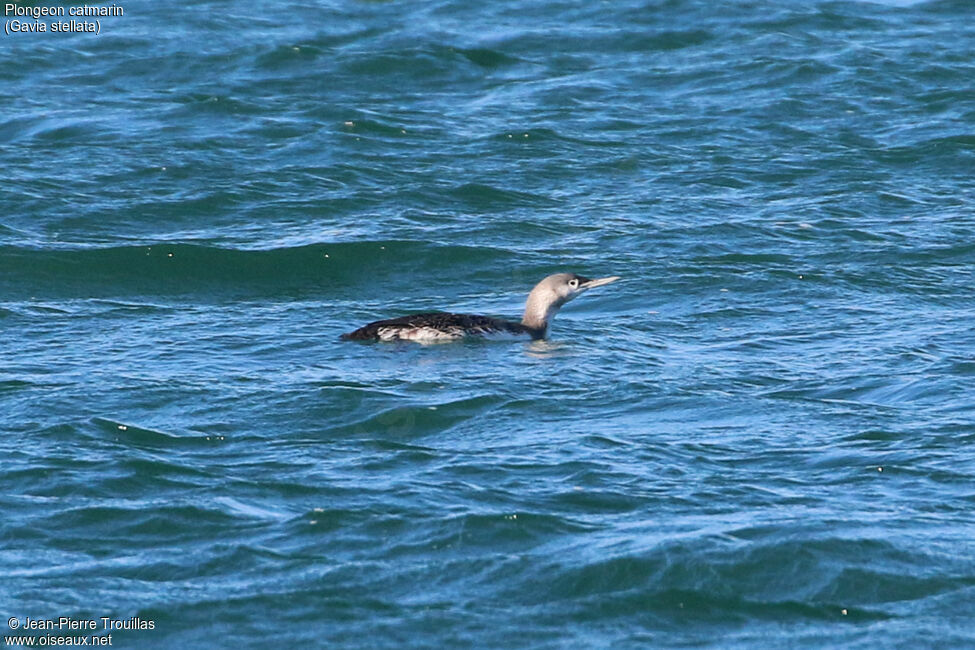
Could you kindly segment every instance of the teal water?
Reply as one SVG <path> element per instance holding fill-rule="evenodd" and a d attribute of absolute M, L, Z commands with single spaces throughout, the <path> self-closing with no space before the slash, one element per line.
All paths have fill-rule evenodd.
<path fill-rule="evenodd" d="M 0 35 L 0 357 L 0 615 L 153 620 L 154 630 L 116 631 L 115 647 L 963 647 L 975 645 L 975 283 L 975 5 L 961 0 L 911 3 L 746 1 L 494 2 L 124 3 L 125 16 L 103 19 L 101 34 Z M 555 271 L 624 277 L 567 305 L 546 342 L 364 345 L 337 341 L 339 334 L 375 319 L 438 309 L 517 317 L 534 282 Z"/>

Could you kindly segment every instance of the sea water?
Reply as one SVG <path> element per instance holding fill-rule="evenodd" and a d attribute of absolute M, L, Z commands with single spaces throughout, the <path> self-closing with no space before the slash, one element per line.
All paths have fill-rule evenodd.
<path fill-rule="evenodd" d="M 975 644 L 975 277 L 975 5 L 969 2 L 612 1 L 158 2 L 116 2 L 122 14 L 73 18 L 98 23 L 98 33 L 6 33 L 0 37 L 0 604 L 10 634 L 76 636 L 130 648 L 219 647 L 960 647 Z M 544 343 L 469 342 L 436 346 L 348 343 L 337 336 L 373 320 L 438 309 L 519 318 L 525 297 L 540 278 L 559 271 L 624 278 L 566 305 Z"/>

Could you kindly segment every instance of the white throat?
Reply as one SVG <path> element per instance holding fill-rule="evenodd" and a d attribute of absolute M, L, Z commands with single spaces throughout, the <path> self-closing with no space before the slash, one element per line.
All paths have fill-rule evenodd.
<path fill-rule="evenodd" d="M 547 287 L 536 287 L 530 294 L 526 303 L 522 324 L 533 329 L 545 331 L 566 300 Z"/>

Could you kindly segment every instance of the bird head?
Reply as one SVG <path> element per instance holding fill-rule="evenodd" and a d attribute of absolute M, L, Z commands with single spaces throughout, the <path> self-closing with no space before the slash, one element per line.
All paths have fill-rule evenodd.
<path fill-rule="evenodd" d="M 535 286 L 529 295 L 522 323 L 530 328 L 545 330 L 552 319 L 561 307 L 589 289 L 614 282 L 620 278 L 615 276 L 593 279 L 571 273 L 557 273 L 545 278 Z"/>

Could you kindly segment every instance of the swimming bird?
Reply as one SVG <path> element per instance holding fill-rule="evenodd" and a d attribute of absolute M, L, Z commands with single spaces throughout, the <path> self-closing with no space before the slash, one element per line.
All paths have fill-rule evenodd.
<path fill-rule="evenodd" d="M 486 316 L 437 312 L 412 315 L 373 322 L 340 337 L 346 340 L 371 341 L 389 341 L 402 340 L 422 342 L 454 341 L 468 337 L 511 336 L 534 340 L 545 338 L 550 323 L 562 306 L 589 289 L 617 281 L 619 276 L 591 279 L 572 273 L 558 273 L 545 278 L 533 288 L 528 297 L 522 321 L 516 322 Z"/>

